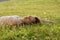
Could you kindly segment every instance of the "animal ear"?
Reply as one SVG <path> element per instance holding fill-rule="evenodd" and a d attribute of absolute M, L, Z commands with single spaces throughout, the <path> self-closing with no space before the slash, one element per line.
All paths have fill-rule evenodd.
<path fill-rule="evenodd" d="M 40 23 L 40 19 L 36 17 L 35 18 L 36 22 L 35 20 L 36 23 Z"/>

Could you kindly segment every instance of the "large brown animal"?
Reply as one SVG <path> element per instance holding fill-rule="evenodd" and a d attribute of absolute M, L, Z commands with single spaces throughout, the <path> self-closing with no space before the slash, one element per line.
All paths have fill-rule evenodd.
<path fill-rule="evenodd" d="M 41 19 L 40 17 L 40 19 L 37 17 L 31 16 L 27 16 L 23 18 L 21 18 L 18 16 L 3 16 L 1 17 L 0 18 L 0 26 L 3 25 L 11 25 L 15 26 L 23 24 L 34 24 L 38 23 L 42 24 L 42 22 L 54 23 L 53 22 L 53 21 Z"/>

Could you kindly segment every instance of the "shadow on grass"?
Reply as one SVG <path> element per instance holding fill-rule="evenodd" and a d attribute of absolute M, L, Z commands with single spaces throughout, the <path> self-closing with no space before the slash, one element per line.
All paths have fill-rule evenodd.
<path fill-rule="evenodd" d="M 8 1 L 10 0 L 0 0 L 0 2 L 3 2 Z"/>

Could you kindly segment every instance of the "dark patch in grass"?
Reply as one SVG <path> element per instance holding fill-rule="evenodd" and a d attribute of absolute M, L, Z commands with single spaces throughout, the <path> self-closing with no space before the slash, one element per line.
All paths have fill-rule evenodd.
<path fill-rule="evenodd" d="M 0 0 L 0 2 L 3 2 L 8 1 L 10 0 Z"/>

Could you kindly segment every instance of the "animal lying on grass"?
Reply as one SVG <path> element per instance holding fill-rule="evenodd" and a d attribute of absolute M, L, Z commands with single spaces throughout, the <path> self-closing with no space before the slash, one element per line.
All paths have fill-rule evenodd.
<path fill-rule="evenodd" d="M 33 24 L 45 22 L 53 23 L 53 21 L 40 19 L 36 17 L 32 16 L 27 16 L 23 18 L 21 18 L 18 16 L 3 16 L 1 17 L 0 18 L 0 25 L 10 25 L 15 26 L 23 24 Z"/>

